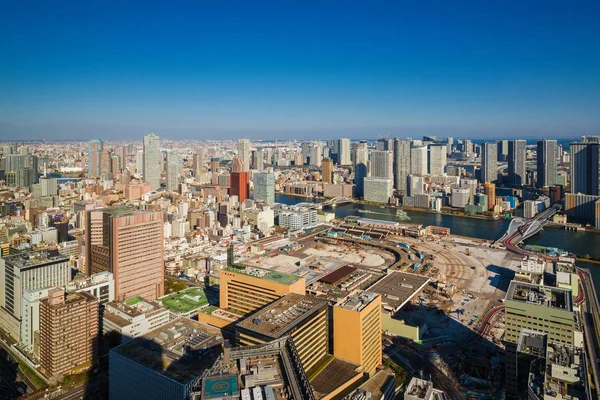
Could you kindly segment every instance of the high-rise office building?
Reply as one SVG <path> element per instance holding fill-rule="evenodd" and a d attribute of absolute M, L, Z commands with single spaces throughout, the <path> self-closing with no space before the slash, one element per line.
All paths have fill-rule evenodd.
<path fill-rule="evenodd" d="M 340 138 L 338 141 L 338 149 L 337 153 L 338 157 L 338 165 L 350 165 L 351 163 L 350 143 L 350 139 L 346 138 Z"/>
<path fill-rule="evenodd" d="M 305 278 L 274 271 L 253 267 L 228 267 L 220 270 L 220 289 L 219 293 L 220 301 L 220 308 L 225 309 L 232 309 L 245 314 L 252 312 L 290 293 L 304 294 L 306 283 Z"/>
<path fill-rule="evenodd" d="M 304 369 L 309 370 L 328 354 L 329 344 L 329 321 L 328 302 L 324 299 L 294 293 L 290 293 L 253 314 L 236 325 L 236 343 L 241 346 L 250 346 L 264 344 L 288 336 L 292 337 Z M 261 321 L 257 325 L 256 321 Z"/>
<path fill-rule="evenodd" d="M 390 151 L 383 151 L 375 150 L 371 152 L 370 163 L 370 177 L 376 178 L 380 178 L 393 179 L 393 170 L 392 155 Z"/>
<path fill-rule="evenodd" d="M 548 140 L 544 139 L 537 142 L 537 185 L 543 187 L 548 187 L 556 184 L 557 162 L 557 144 L 556 140 Z"/>
<path fill-rule="evenodd" d="M 85 291 L 79 292 L 67 293 L 60 289 L 50 290 L 47 298 L 40 300 L 40 364 L 48 376 L 60 376 L 79 367 L 88 368 L 96 362 L 98 331 L 98 303 L 96 298 Z"/>
<path fill-rule="evenodd" d="M 354 180 L 356 187 L 356 196 L 360 198 L 364 197 L 364 180 L 368 175 L 368 159 L 369 155 L 367 147 L 360 147 L 355 150 L 354 171 Z"/>
<path fill-rule="evenodd" d="M 26 291 L 32 291 L 66 285 L 71 277 L 71 268 L 68 257 L 62 255 L 56 250 L 41 250 L 37 251 L 29 251 L 0 258 L 0 325 L 14 340 L 19 340 L 23 315 L 23 296 Z"/>
<path fill-rule="evenodd" d="M 498 173 L 497 162 L 497 143 L 491 142 L 485 142 L 483 146 L 481 158 L 482 165 L 481 170 L 481 182 L 496 182 Z"/>
<path fill-rule="evenodd" d="M 160 188 L 161 168 L 161 164 L 160 141 L 159 136 L 153 133 L 145 134 L 143 141 L 143 174 L 144 182 L 150 183 L 152 190 L 156 190 Z"/>
<path fill-rule="evenodd" d="M 487 206 L 488 210 L 493 209 L 495 206 L 496 199 L 495 190 L 495 184 L 490 182 L 485 182 L 484 185 L 484 193 L 487 197 L 488 201 L 488 205 Z"/>
<path fill-rule="evenodd" d="M 238 196 L 238 201 L 241 202 L 245 201 L 248 197 L 249 191 L 250 176 L 250 172 L 247 171 L 243 172 L 230 172 L 230 196 Z"/>
<path fill-rule="evenodd" d="M 333 160 L 327 158 L 322 161 L 322 179 L 323 183 L 332 183 L 333 181 Z"/>
<path fill-rule="evenodd" d="M 478 185 L 478 181 L 476 179 L 466 178 L 461 178 L 459 182 L 460 188 L 464 188 L 469 189 L 469 204 L 474 204 L 474 197 Z"/>
<path fill-rule="evenodd" d="M 247 139 L 238 139 L 238 157 L 241 161 L 242 167 L 241 172 L 245 172 L 249 171 L 250 167 L 251 147 L 251 142 Z"/>
<path fill-rule="evenodd" d="M 396 138 L 394 141 L 394 189 L 398 190 L 402 194 L 406 194 L 407 190 L 408 175 L 410 174 L 410 140 Z"/>
<path fill-rule="evenodd" d="M 164 268 L 163 211 L 139 210 L 131 208 L 106 208 L 87 211 L 86 219 L 86 264 L 88 275 L 104 271 L 112 272 L 115 284 L 115 298 L 121 300 L 134 296 L 140 296 L 149 300 L 153 300 L 164 294 Z"/>
<path fill-rule="evenodd" d="M 253 169 L 259 172 L 263 172 L 264 170 L 264 151 L 261 149 L 257 149 L 257 150 L 253 152 Z"/>
<path fill-rule="evenodd" d="M 432 176 L 442 176 L 445 172 L 447 161 L 447 146 L 444 144 L 429 144 L 429 157 L 428 161 L 429 167 L 429 174 Z"/>
<path fill-rule="evenodd" d="M 263 201 L 267 204 L 273 204 L 275 201 L 275 178 L 274 174 L 270 173 L 254 173 L 254 201 Z"/>
<path fill-rule="evenodd" d="M 112 158 L 111 160 L 112 155 L 108 148 L 104 147 L 101 152 L 100 155 L 100 175 L 108 174 L 112 172 Z"/>
<path fill-rule="evenodd" d="M 333 355 L 342 359 L 358 364 L 367 375 L 373 375 L 377 367 L 382 361 L 382 321 L 381 296 L 377 294 L 368 292 L 360 292 L 349 296 L 337 304 L 333 308 Z"/>
<path fill-rule="evenodd" d="M 582 142 L 570 143 L 571 171 L 571 193 L 576 194 L 578 193 L 590 195 L 600 195 L 600 144 L 589 137 L 584 137 Z"/>
<path fill-rule="evenodd" d="M 100 171 L 100 155 L 102 151 L 103 146 L 102 142 L 98 139 L 94 139 L 88 142 L 88 176 L 93 177 L 99 177 L 101 172 Z"/>
<path fill-rule="evenodd" d="M 382 151 L 392 151 L 393 149 L 393 145 L 394 143 L 392 139 L 384 138 L 379 138 L 377 141 L 376 145 L 376 149 Z"/>
<path fill-rule="evenodd" d="M 178 190 L 178 181 L 182 164 L 181 156 L 177 153 L 172 151 L 167 154 L 166 182 L 166 187 L 167 191 L 172 192 Z"/>
<path fill-rule="evenodd" d="M 508 142 L 508 184 L 517 187 L 522 186 L 526 184 L 526 140 L 512 140 Z"/>
<path fill-rule="evenodd" d="M 454 141 L 452 137 L 448 137 L 447 139 L 446 148 L 447 154 L 448 156 L 452 154 L 453 147 L 454 143 Z"/>
<path fill-rule="evenodd" d="M 427 146 L 418 145 L 411 147 L 411 170 L 410 168 L 411 175 L 420 176 L 426 176 L 428 172 L 428 150 Z"/>
<path fill-rule="evenodd" d="M 7 186 L 12 187 L 23 187 L 30 186 L 38 182 L 38 157 L 34 155 L 9 154 L 5 156 L 5 178 Z"/>
<path fill-rule="evenodd" d="M 506 161 L 508 157 L 508 140 L 499 140 L 497 143 L 497 161 Z"/>
<path fill-rule="evenodd" d="M 321 166 L 322 158 L 322 150 L 320 144 L 313 144 L 310 148 L 309 155 L 310 161 L 310 165 L 313 166 L 319 167 Z"/>
<path fill-rule="evenodd" d="M 392 198 L 393 194 L 393 184 L 391 179 L 385 178 L 368 177 L 363 180 L 364 195 L 363 196 L 365 201 L 373 202 L 377 203 L 388 204 Z"/>

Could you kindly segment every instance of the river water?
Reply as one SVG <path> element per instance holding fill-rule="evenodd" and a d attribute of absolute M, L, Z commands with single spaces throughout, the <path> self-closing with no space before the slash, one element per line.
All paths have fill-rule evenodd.
<path fill-rule="evenodd" d="M 501 237 L 507 229 L 510 222 L 509 220 L 488 220 L 434 213 L 405 210 L 410 218 L 410 223 L 448 227 L 452 234 L 491 240 L 495 240 Z M 600 256 L 600 233 L 567 231 L 562 229 L 548 228 L 528 239 L 525 243 L 543 246 L 555 247 L 578 254 L 588 254 L 592 256 Z M 377 206 L 353 203 L 347 203 L 334 208 L 326 207 L 324 211 L 335 212 L 337 218 L 344 218 L 348 216 L 357 216 L 368 218 L 395 221 L 396 210 L 392 208 L 382 208 Z M 598 293 L 600 293 L 600 264 L 585 262 L 578 262 L 578 266 L 590 269 Z M 316 202 L 315 199 L 276 194 L 276 202 L 291 205 L 303 202 Z M 371 213 L 362 213 L 358 210 L 367 210 Z"/>

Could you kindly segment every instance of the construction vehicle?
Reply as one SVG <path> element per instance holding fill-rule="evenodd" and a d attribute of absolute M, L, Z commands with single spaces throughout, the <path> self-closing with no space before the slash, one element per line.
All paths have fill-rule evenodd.
<path fill-rule="evenodd" d="M 469 248 L 467 248 L 465 253 L 467 256 L 471 256 L 471 253 Z"/>

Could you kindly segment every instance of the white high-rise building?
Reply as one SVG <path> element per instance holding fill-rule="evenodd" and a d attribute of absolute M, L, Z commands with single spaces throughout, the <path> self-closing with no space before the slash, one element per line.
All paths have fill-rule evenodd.
<path fill-rule="evenodd" d="M 160 188 L 161 166 L 160 141 L 159 136 L 153 133 L 149 134 L 144 136 L 143 143 L 143 177 L 145 182 L 151 184 L 152 191 Z"/>
<path fill-rule="evenodd" d="M 177 191 L 178 187 L 178 180 L 180 172 L 182 165 L 181 156 L 174 152 L 170 151 L 167 156 L 166 187 L 167 191 Z"/>
<path fill-rule="evenodd" d="M 250 163 L 251 150 L 250 149 L 251 145 L 249 139 L 238 139 L 238 158 L 240 159 L 242 167 L 242 172 L 249 171 Z"/>
<path fill-rule="evenodd" d="M 428 169 L 428 151 L 427 146 L 420 145 L 422 146 L 415 146 L 411 148 L 411 175 L 419 176 L 423 176 L 427 175 Z"/>
<path fill-rule="evenodd" d="M 320 144 L 313 144 L 310 148 L 309 154 L 310 160 L 310 165 L 320 167 L 322 162 L 322 152 Z"/>
<path fill-rule="evenodd" d="M 346 138 L 340 138 L 338 142 L 338 164 L 341 165 L 351 165 L 350 139 Z"/>
<path fill-rule="evenodd" d="M 264 152 L 262 149 L 258 149 L 252 154 L 254 154 L 253 163 L 253 169 L 261 173 L 264 169 Z"/>
<path fill-rule="evenodd" d="M 394 141 L 394 158 L 393 162 L 394 182 L 394 188 L 404 194 L 407 192 L 407 180 L 410 173 L 411 161 L 411 147 L 410 140 L 402 140 L 397 137 Z"/>
<path fill-rule="evenodd" d="M 483 183 L 488 182 L 496 182 L 498 174 L 497 163 L 498 148 L 497 143 L 489 142 L 485 142 L 483 146 L 481 158 L 482 163 L 481 174 L 481 180 Z"/>
<path fill-rule="evenodd" d="M 447 162 L 447 146 L 442 144 L 433 144 L 429 146 L 429 174 L 433 176 L 440 176 L 444 174 Z"/>

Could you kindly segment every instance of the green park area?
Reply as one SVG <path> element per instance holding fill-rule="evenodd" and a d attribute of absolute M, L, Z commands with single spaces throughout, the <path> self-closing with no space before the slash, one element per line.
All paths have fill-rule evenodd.
<path fill-rule="evenodd" d="M 177 314 L 185 314 L 189 312 L 205 306 L 209 303 L 207 296 L 203 288 L 199 287 L 189 287 L 189 288 L 162 297 L 157 300 L 170 311 Z"/>

